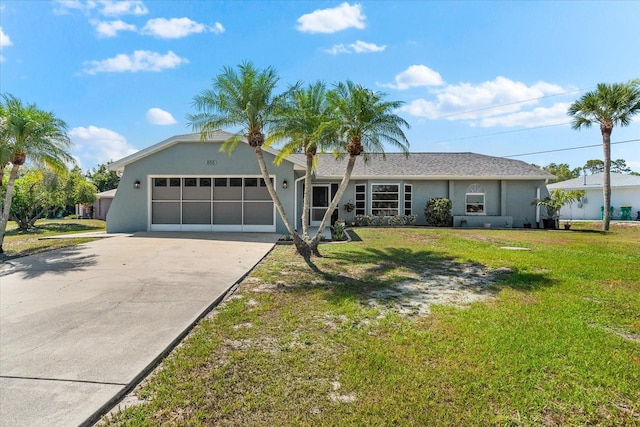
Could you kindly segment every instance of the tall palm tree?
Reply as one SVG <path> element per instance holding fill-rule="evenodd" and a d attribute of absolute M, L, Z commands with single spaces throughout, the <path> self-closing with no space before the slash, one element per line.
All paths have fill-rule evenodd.
<path fill-rule="evenodd" d="M 614 126 L 628 126 L 631 122 L 634 115 L 640 113 L 640 78 L 626 83 L 598 84 L 596 90 L 588 92 L 570 106 L 567 114 L 572 117 L 572 128 L 578 130 L 585 128 L 589 128 L 594 124 L 598 124 L 601 130 L 604 156 L 603 191 L 604 206 L 603 217 L 603 230 L 609 230 L 610 222 L 611 190 L 610 181 L 611 159 L 611 136 Z"/>
<path fill-rule="evenodd" d="M 25 105 L 15 96 L 3 93 L 0 105 L 0 177 L 4 176 L 5 169 L 11 165 L 5 192 L 0 223 L 0 253 L 3 253 L 3 243 L 14 191 L 14 185 L 19 169 L 28 161 L 38 165 L 46 166 L 59 171 L 66 170 L 68 164 L 76 163 L 68 151 L 73 146 L 66 133 L 67 126 L 65 122 L 58 118 L 52 113 L 38 109 L 35 104 Z"/>
<path fill-rule="evenodd" d="M 193 106 L 201 112 L 187 116 L 193 129 L 201 133 L 203 141 L 219 128 L 236 127 L 242 128 L 221 146 L 221 150 L 230 154 L 234 152 L 241 140 L 245 138 L 254 151 L 267 189 L 280 215 L 300 254 L 309 259 L 308 245 L 305 244 L 287 218 L 286 213 L 269 176 L 262 149 L 266 142 L 265 132 L 273 125 L 277 112 L 281 111 L 285 96 L 273 94 L 280 78 L 271 66 L 259 71 L 251 62 L 244 62 L 236 68 L 224 67 L 221 73 L 213 79 L 212 88 L 203 91 L 194 97 Z"/>
<path fill-rule="evenodd" d="M 302 216 L 302 237 L 305 241 L 309 242 L 309 218 L 311 195 L 311 183 L 312 175 L 316 162 L 316 153 L 328 147 L 333 138 L 330 133 L 332 114 L 327 102 L 327 91 L 326 86 L 323 82 L 319 81 L 304 88 L 294 87 L 289 90 L 286 102 L 277 116 L 268 139 L 270 143 L 285 140 L 285 144 L 280 149 L 276 159 L 277 165 L 291 154 L 302 151 L 306 159 Z"/>
<path fill-rule="evenodd" d="M 408 156 L 409 142 L 402 128 L 410 129 L 410 125 L 394 111 L 403 105 L 403 101 L 384 101 L 386 94 L 379 92 L 375 92 L 351 81 L 336 84 L 334 89 L 327 94 L 328 103 L 335 117 L 328 125 L 327 131 L 335 132 L 342 145 L 336 148 L 334 154 L 338 157 L 345 154 L 349 156 L 344 176 L 322 220 L 317 233 L 311 244 L 311 249 L 313 253 L 319 256 L 317 249 L 320 237 L 339 201 L 347 188 L 356 160 L 363 155 L 366 162 L 368 153 L 380 153 L 384 156 L 384 143 L 389 144 L 399 149 Z"/>

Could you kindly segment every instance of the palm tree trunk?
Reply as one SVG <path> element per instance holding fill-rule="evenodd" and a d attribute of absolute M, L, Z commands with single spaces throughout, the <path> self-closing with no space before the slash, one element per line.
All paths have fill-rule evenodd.
<path fill-rule="evenodd" d="M 297 232 L 292 226 L 287 217 L 283 206 L 275 190 L 268 173 L 262 150 L 260 145 L 256 145 L 254 148 L 256 156 L 265 184 L 273 202 L 289 233 L 292 237 L 298 253 L 306 259 L 304 260 L 310 260 L 311 251 L 308 244 L 300 238 Z"/>
<path fill-rule="evenodd" d="M 306 160 L 306 167 L 304 183 L 303 208 L 302 209 L 302 231 L 303 229 L 302 237 L 305 241 L 309 241 L 309 223 L 310 209 L 312 189 L 311 178 L 313 167 L 314 156 L 307 153 Z"/>
<path fill-rule="evenodd" d="M 13 164 L 9 177 L 7 184 L 4 203 L 2 211 L 2 215 L 0 219 L 0 254 L 4 253 L 3 244 L 11 206 L 15 185 L 15 181 L 17 176 L 20 165 Z"/>
<path fill-rule="evenodd" d="M 610 227 L 611 191 L 610 179 L 611 161 L 611 139 L 612 127 L 605 126 L 601 126 L 601 130 L 603 138 L 604 164 L 603 179 L 603 202 L 604 207 L 603 216 L 603 230 L 608 231 Z"/>
<path fill-rule="evenodd" d="M 330 204 L 314 237 L 310 245 L 312 253 L 317 256 L 321 256 L 318 250 L 318 245 L 322 234 L 328 222 L 347 188 L 353 170 L 358 156 L 350 156 L 347 165 L 344 176 L 339 186 L 337 191 Z"/>

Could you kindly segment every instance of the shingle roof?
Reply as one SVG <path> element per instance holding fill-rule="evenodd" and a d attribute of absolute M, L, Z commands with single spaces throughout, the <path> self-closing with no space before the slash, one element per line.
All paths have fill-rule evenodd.
<path fill-rule="evenodd" d="M 351 179 L 365 178 L 390 177 L 432 179 L 466 178 L 499 179 L 508 178 L 531 179 L 552 179 L 553 175 L 537 167 L 522 161 L 467 152 L 462 153 L 410 153 L 408 157 L 401 153 L 387 153 L 385 160 L 381 154 L 369 154 L 369 160 L 366 164 L 362 159 L 357 159 Z M 339 177 L 343 176 L 347 162 L 347 157 L 337 161 L 331 154 L 318 154 L 317 159 L 316 177 Z M 300 161 L 304 162 L 304 154 L 295 154 L 291 156 Z"/>
<path fill-rule="evenodd" d="M 603 173 L 595 173 L 597 174 L 588 175 L 547 185 L 547 189 L 557 189 L 576 190 L 594 188 L 602 188 Z M 640 187 L 640 176 L 628 175 L 629 174 L 610 173 L 610 183 L 612 188 L 627 187 Z"/>

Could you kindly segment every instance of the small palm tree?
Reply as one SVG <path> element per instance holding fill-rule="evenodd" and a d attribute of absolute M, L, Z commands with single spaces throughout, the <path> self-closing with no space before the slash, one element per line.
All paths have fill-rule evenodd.
<path fill-rule="evenodd" d="M 222 145 L 221 150 L 231 154 L 244 137 L 254 151 L 267 189 L 289 233 L 292 237 L 299 253 L 309 260 L 310 255 L 308 247 L 287 219 L 286 213 L 269 176 L 262 149 L 266 142 L 265 133 L 273 124 L 278 112 L 282 110 L 284 96 L 273 94 L 279 81 L 276 71 L 271 66 L 259 71 L 251 62 L 244 62 L 236 68 L 224 67 L 222 73 L 213 78 L 212 89 L 203 90 L 200 95 L 194 97 L 193 105 L 200 113 L 187 116 L 194 130 L 200 132 L 203 141 L 218 129 L 239 126 L 241 129 Z"/>
<path fill-rule="evenodd" d="M 544 198 L 538 199 L 534 199 L 531 204 L 544 207 L 546 208 L 547 217 L 549 220 L 553 220 L 554 228 L 558 228 L 559 213 L 562 207 L 564 206 L 581 200 L 585 193 L 583 190 L 568 191 L 566 192 L 562 189 L 557 189 L 552 191 L 550 195 Z"/>
<path fill-rule="evenodd" d="M 4 177 L 4 173 L 7 167 L 11 165 L 4 195 L 0 225 L 0 253 L 4 253 L 2 247 L 9 217 L 16 178 L 20 169 L 27 161 L 59 171 L 67 169 L 67 164 L 72 164 L 76 162 L 68 151 L 73 146 L 66 133 L 67 126 L 65 122 L 58 118 L 52 113 L 38 109 L 35 104 L 25 105 L 15 96 L 3 93 L 0 105 L 0 177 Z"/>
<path fill-rule="evenodd" d="M 369 90 L 358 84 L 348 81 L 344 83 L 338 83 L 333 90 L 328 93 L 327 97 L 328 103 L 334 117 L 328 125 L 326 131 L 342 143 L 333 149 L 336 156 L 348 155 L 349 157 L 343 178 L 325 214 L 310 248 L 318 256 L 317 247 L 320 237 L 339 201 L 347 188 L 357 158 L 362 156 L 367 160 L 367 153 L 380 153 L 384 156 L 384 144 L 387 143 L 398 148 L 408 156 L 409 142 L 404 133 L 402 128 L 410 128 L 409 124 L 394 112 L 404 104 L 400 101 L 384 101 L 386 94 Z"/>
<path fill-rule="evenodd" d="M 302 151 L 306 158 L 302 218 L 302 237 L 305 241 L 309 241 L 309 216 L 311 200 L 311 184 L 312 174 L 316 164 L 316 153 L 327 148 L 332 140 L 331 127 L 332 113 L 327 103 L 327 91 L 326 86 L 323 82 L 319 81 L 302 89 L 297 85 L 289 89 L 286 103 L 278 114 L 268 140 L 271 143 L 279 141 L 286 141 L 280 149 L 279 154 L 276 158 L 277 164 L 281 163 L 290 154 Z"/>
<path fill-rule="evenodd" d="M 603 230 L 609 230 L 610 220 L 611 192 L 610 180 L 611 160 L 611 136 L 614 126 L 628 126 L 636 114 L 640 113 L 640 78 L 626 83 L 604 84 L 598 84 L 596 90 L 586 93 L 569 107 L 568 115 L 572 117 L 572 128 L 579 130 L 583 128 L 589 128 L 594 124 L 598 124 L 601 130 L 604 156 L 603 191 L 604 206 L 603 219 Z"/>

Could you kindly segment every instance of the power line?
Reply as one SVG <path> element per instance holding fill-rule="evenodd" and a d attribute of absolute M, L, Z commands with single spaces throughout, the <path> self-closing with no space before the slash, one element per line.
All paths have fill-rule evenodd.
<path fill-rule="evenodd" d="M 574 93 L 589 90 L 594 88 L 592 87 L 589 88 L 573 90 L 555 94 L 547 95 L 535 98 L 534 98 L 497 105 L 485 107 L 473 110 L 464 111 L 462 112 L 452 113 L 445 115 L 437 117 L 440 118 L 445 118 L 458 115 L 462 115 L 482 111 L 513 105 L 534 101 L 542 99 Z"/>
<path fill-rule="evenodd" d="M 518 157 L 531 155 L 548 153 L 555 152 L 575 150 L 579 149 L 588 148 L 599 147 L 603 144 L 593 144 L 595 145 L 590 145 L 559 149 L 542 151 L 505 156 L 502 156 L 506 158 L 514 157 Z M 634 139 L 622 141 L 612 142 L 611 145 L 621 144 L 640 141 L 640 139 Z"/>
<path fill-rule="evenodd" d="M 433 143 L 435 144 L 465 140 L 486 137 L 514 133 L 523 132 L 531 130 L 546 128 L 567 125 L 572 123 L 570 122 L 564 122 L 566 123 L 561 123 L 549 125 L 545 125 L 520 129 L 506 131 L 487 134 L 478 135 L 446 140 L 434 141 Z"/>

